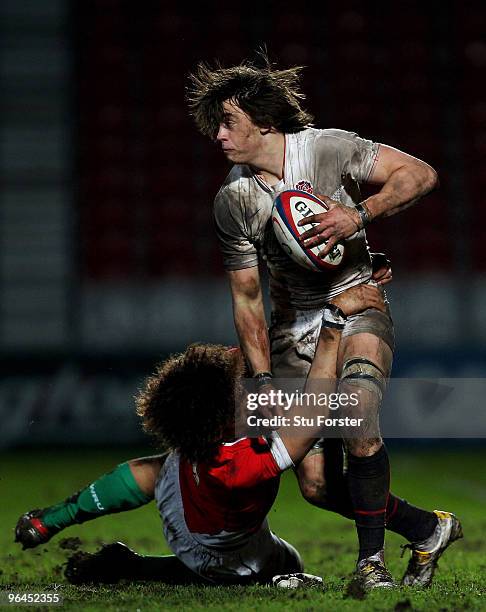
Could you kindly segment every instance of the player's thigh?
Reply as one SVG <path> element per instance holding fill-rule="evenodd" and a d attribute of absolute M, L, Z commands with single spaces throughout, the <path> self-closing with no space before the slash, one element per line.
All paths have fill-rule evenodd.
<path fill-rule="evenodd" d="M 339 376 L 343 376 L 343 369 L 353 360 L 358 365 L 362 359 L 365 370 L 367 362 L 380 369 L 386 379 L 390 374 L 393 360 L 394 340 L 393 322 L 388 313 L 383 313 L 375 309 L 368 309 L 361 313 L 347 318 L 338 353 L 337 370 Z"/>
<path fill-rule="evenodd" d="M 380 370 L 385 378 L 390 375 L 393 361 L 393 352 L 389 345 L 381 338 L 371 333 L 361 333 L 342 338 L 338 353 L 337 370 L 341 377 L 345 373 L 346 365 L 353 361 L 359 365 L 360 361 L 364 364 L 374 365 Z"/>
<path fill-rule="evenodd" d="M 368 445 L 374 439 L 374 445 L 379 445 L 381 437 L 378 418 L 379 410 L 392 365 L 394 340 L 392 320 L 388 314 L 371 308 L 361 313 L 347 319 L 343 332 L 338 354 L 337 367 L 340 393 L 359 393 L 359 402 L 342 407 L 342 416 L 356 417 L 365 419 L 357 437 L 354 431 L 342 432 L 348 450 L 352 447 L 354 454 L 368 453 L 375 448 Z M 362 440 L 368 441 L 363 447 Z"/>
<path fill-rule="evenodd" d="M 357 404 L 348 404 L 342 411 L 342 416 L 363 419 L 358 430 L 353 427 L 342 431 L 344 442 L 348 451 L 357 456 L 369 456 L 377 452 L 382 443 L 379 422 L 379 412 L 384 392 L 391 369 L 393 357 L 391 347 L 381 338 L 371 333 L 360 333 L 343 338 L 339 351 L 338 359 L 339 391 L 351 395 L 358 394 L 359 400 Z"/>
<path fill-rule="evenodd" d="M 128 462 L 133 476 L 141 490 L 148 495 L 154 495 L 155 485 L 168 454 L 163 454 L 133 459 Z"/>
<path fill-rule="evenodd" d="M 318 339 L 322 313 L 319 309 L 308 311 L 292 310 L 272 313 L 272 323 L 269 330 L 269 334 L 271 346 L 271 355 L 272 371 L 277 378 L 286 378 L 305 379 L 312 364 Z"/>

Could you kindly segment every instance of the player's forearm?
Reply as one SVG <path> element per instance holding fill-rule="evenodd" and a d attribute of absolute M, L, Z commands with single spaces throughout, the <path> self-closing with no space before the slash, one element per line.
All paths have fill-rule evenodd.
<path fill-rule="evenodd" d="M 305 385 L 305 393 L 310 397 L 323 397 L 335 392 L 336 384 L 336 364 L 341 334 L 341 330 L 322 327 L 312 366 Z M 279 433 L 294 464 L 299 463 L 305 456 L 314 443 L 322 434 L 322 426 L 316 415 L 328 416 L 322 413 L 323 407 L 309 403 L 294 408 L 294 414 L 307 420 L 302 422 L 314 424 L 303 426 L 300 432 L 294 427 L 291 433 L 286 433 L 285 428 L 280 429 Z"/>
<path fill-rule="evenodd" d="M 315 404 L 315 399 L 335 392 L 337 375 L 336 369 L 339 347 L 346 318 L 370 308 L 376 308 L 382 312 L 386 309 L 380 291 L 375 287 L 368 285 L 360 285 L 349 289 L 336 296 L 324 309 L 322 317 L 322 323 L 313 363 L 306 382 L 305 391 L 308 401 L 295 404 L 291 407 L 292 413 L 286 416 L 299 416 L 308 419 L 300 423 L 306 423 L 299 432 L 294 426 L 291 433 L 283 427 L 278 431 L 294 463 L 299 462 L 305 455 L 315 439 L 322 437 L 322 417 L 326 418 L 329 414 L 322 411 L 329 405 Z"/>
<path fill-rule="evenodd" d="M 380 192 L 368 198 L 365 202 L 367 208 L 370 214 L 370 220 L 381 217 L 391 216 L 407 208 L 415 203 L 438 185 L 438 180 L 436 172 L 429 166 L 422 162 L 421 163 L 407 164 L 395 170 L 384 184 Z"/>
<path fill-rule="evenodd" d="M 341 337 L 341 330 L 322 327 L 314 358 L 308 377 L 306 384 L 306 389 L 313 384 L 316 384 L 311 382 L 314 378 L 323 381 L 331 380 L 334 391 L 334 382 L 336 378 L 336 368 L 339 344 Z"/>
<path fill-rule="evenodd" d="M 263 304 L 260 300 L 252 304 L 233 304 L 235 325 L 242 349 L 253 374 L 260 372 L 271 372 L 270 345 Z"/>

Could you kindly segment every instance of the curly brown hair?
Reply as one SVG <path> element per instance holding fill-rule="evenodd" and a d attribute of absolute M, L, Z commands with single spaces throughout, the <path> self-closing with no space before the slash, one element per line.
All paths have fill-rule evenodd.
<path fill-rule="evenodd" d="M 146 379 L 143 387 L 135 398 L 137 414 L 141 417 L 144 430 L 155 437 L 162 446 L 177 450 L 190 461 L 201 461 L 211 457 L 220 443 L 224 440 L 234 422 L 235 410 L 242 389 L 241 384 L 245 366 L 240 351 L 236 352 L 223 345 L 193 344 L 183 353 L 172 356 L 158 366 L 154 374 Z"/>
<path fill-rule="evenodd" d="M 265 53 L 261 52 L 260 57 L 263 61 L 263 67 L 258 67 L 250 62 L 244 62 L 236 66 L 225 68 L 218 63 L 214 68 L 203 62 L 199 63 L 194 73 L 190 74 L 186 97 L 190 113 L 194 119 L 197 127 L 204 135 L 214 139 L 224 116 L 223 103 L 227 100 L 231 100 L 250 117 L 254 124 L 262 128 L 273 128 L 280 132 L 287 133 L 299 132 L 313 123 L 313 116 L 300 106 L 306 97 L 300 90 L 300 80 L 303 67 L 299 66 L 278 70 L 273 67 Z"/>

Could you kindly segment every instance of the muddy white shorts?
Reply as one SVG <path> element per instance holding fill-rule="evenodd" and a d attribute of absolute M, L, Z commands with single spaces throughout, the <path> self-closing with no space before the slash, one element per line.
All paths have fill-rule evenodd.
<path fill-rule="evenodd" d="M 269 334 L 271 345 L 271 352 L 272 372 L 276 378 L 298 378 L 305 379 L 312 364 L 319 336 L 323 309 L 303 310 L 288 309 L 286 310 L 273 312 Z M 394 335 L 392 319 L 388 313 L 384 313 L 376 309 L 367 309 L 360 314 L 348 316 L 342 333 L 343 337 L 354 335 L 360 333 L 370 333 L 382 339 L 394 351 Z"/>

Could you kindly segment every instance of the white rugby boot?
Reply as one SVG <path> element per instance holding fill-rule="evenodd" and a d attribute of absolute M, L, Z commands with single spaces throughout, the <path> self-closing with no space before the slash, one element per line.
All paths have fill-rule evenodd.
<path fill-rule="evenodd" d="M 277 575 L 272 578 L 272 585 L 281 588 L 293 589 L 297 588 L 318 587 L 323 588 L 323 579 L 320 577 L 305 573 L 290 573 L 292 574 Z"/>
<path fill-rule="evenodd" d="M 371 590 L 377 588 L 393 588 L 397 586 L 392 576 L 386 566 L 384 560 L 384 549 L 371 556 L 365 558 L 358 562 L 355 573 L 354 580 L 359 582 L 364 590 Z"/>
<path fill-rule="evenodd" d="M 463 537 L 462 525 L 455 515 L 449 512 L 435 510 L 434 512 L 438 519 L 438 523 L 432 535 L 427 539 L 421 542 L 408 544 L 404 545 L 402 555 L 406 548 L 411 548 L 411 557 L 401 583 L 404 586 L 415 586 L 428 587 L 431 583 L 436 569 L 438 565 L 438 560 L 450 544 Z"/>

